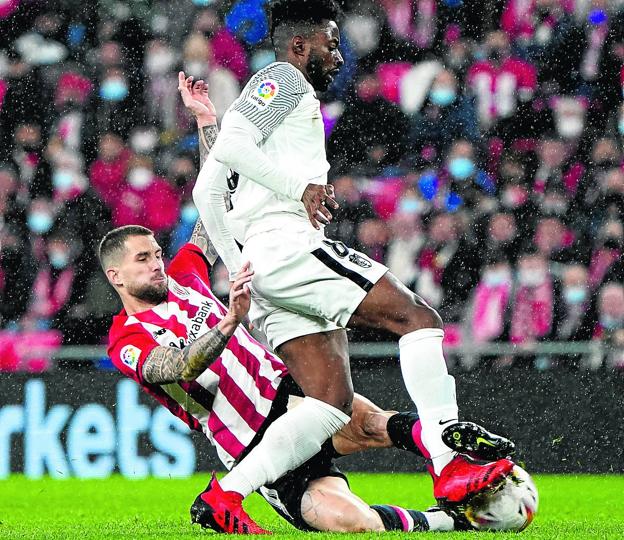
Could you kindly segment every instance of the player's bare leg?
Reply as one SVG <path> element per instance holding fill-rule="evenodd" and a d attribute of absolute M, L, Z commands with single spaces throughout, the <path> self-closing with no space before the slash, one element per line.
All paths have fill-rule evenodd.
<path fill-rule="evenodd" d="M 346 481 L 338 477 L 323 477 L 310 482 L 301 502 L 301 513 L 303 518 L 310 527 L 320 531 L 347 532 L 382 532 L 390 530 L 396 530 L 408 532 L 433 530 L 444 531 L 454 530 L 453 519 L 443 512 L 421 512 L 388 505 L 370 506 L 350 490 Z"/>
<path fill-rule="evenodd" d="M 504 459 L 485 466 L 472 463 L 455 452 L 444 443 L 442 436 L 445 428 L 457 423 L 458 415 L 454 379 L 448 372 L 442 349 L 443 330 L 440 316 L 419 297 L 410 291 L 393 274 L 387 273 L 370 290 L 349 321 L 349 327 L 361 326 L 384 329 L 399 335 L 400 361 L 405 385 L 418 411 L 421 427 L 420 438 L 423 444 L 425 456 L 431 460 L 434 479 L 434 493 L 437 498 L 458 501 L 465 497 L 501 480 L 512 470 L 513 462 Z"/>
<path fill-rule="evenodd" d="M 346 331 L 342 330 L 306 335 L 287 341 L 278 347 L 277 352 L 287 366 L 290 374 L 306 396 L 322 401 L 338 409 L 347 414 L 351 413 L 353 397 L 353 387 L 351 378 Z"/>

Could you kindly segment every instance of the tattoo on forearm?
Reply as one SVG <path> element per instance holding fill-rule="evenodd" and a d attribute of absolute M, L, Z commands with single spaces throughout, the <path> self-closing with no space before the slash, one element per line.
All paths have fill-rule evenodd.
<path fill-rule="evenodd" d="M 199 247 L 206 257 L 210 265 L 214 265 L 218 258 L 218 254 L 207 233 L 200 217 L 196 223 L 191 236 L 189 242 Z"/>
<path fill-rule="evenodd" d="M 185 365 L 181 375 L 183 380 L 195 380 L 221 353 L 227 344 L 229 340 L 217 327 L 215 327 L 194 342 L 183 349 L 185 356 Z"/>
<path fill-rule="evenodd" d="M 151 351 L 143 365 L 143 377 L 146 382 L 154 384 L 166 384 L 176 382 L 180 380 L 187 381 L 194 380 L 207 369 L 210 364 L 217 359 L 227 344 L 229 338 L 223 335 L 218 328 L 214 327 L 194 342 L 182 349 L 178 349 L 171 347 L 157 347 Z"/>
<path fill-rule="evenodd" d="M 161 384 L 174 382 L 180 379 L 181 374 L 184 368 L 184 356 L 182 350 L 171 347 L 156 347 L 149 354 L 143 365 L 143 377 L 147 383 Z"/>
<path fill-rule="evenodd" d="M 218 125 L 208 125 L 210 126 L 205 126 L 199 129 L 199 142 L 200 164 L 200 168 L 202 167 L 206 160 L 210 151 L 216 140 L 218 133 Z"/>
<path fill-rule="evenodd" d="M 218 258 L 218 253 L 212 244 L 200 218 L 196 223 L 189 242 L 199 246 L 212 266 Z M 216 139 L 218 134 L 218 125 L 211 125 L 199 128 L 199 142 L 200 168 L 203 166 Z"/>

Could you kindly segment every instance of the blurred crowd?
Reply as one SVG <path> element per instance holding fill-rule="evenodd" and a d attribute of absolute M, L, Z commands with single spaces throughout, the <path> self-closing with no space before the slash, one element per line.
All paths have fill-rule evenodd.
<path fill-rule="evenodd" d="M 333 185 L 341 206 L 327 234 L 385 263 L 405 283 L 441 312 L 454 344 L 505 341 L 529 346 L 538 341 L 606 341 L 606 365 L 624 367 L 624 6 L 623 0 L 343 0 L 342 43 L 344 69 L 321 99 Z M 140 1 L 12 0 L 0 4 L 0 327 L 6 332 L 59 332 L 65 344 L 101 343 L 119 306 L 98 267 L 95 251 L 99 238 L 112 227 L 138 222 L 153 229 L 169 257 L 185 242 L 198 215 L 190 197 L 198 166 L 196 130 L 177 96 L 177 71 L 207 80 L 220 117 L 252 73 L 274 60 L 264 11 L 266 0 L 219 0 Z M 227 274 L 220 265 L 213 270 L 213 285 L 219 294 L 227 294 Z"/>

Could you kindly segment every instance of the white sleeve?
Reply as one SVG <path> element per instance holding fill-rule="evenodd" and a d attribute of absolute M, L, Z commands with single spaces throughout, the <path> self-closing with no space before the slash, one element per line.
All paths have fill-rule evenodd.
<path fill-rule="evenodd" d="M 228 171 L 226 167 L 215 160 L 211 152 L 207 158 L 198 176 L 193 192 L 193 199 L 205 228 L 211 241 L 226 267 L 232 281 L 242 265 L 240 250 L 233 236 L 224 223 L 224 216 L 227 211 L 225 198 L 228 193 L 227 175 Z"/>
<path fill-rule="evenodd" d="M 277 193 L 297 201 L 301 201 L 302 195 L 309 183 L 308 179 L 297 176 L 279 166 L 273 161 L 257 146 L 263 139 L 261 131 L 238 111 L 230 110 L 224 117 L 219 135 L 212 151 L 216 160 L 241 175 Z"/>

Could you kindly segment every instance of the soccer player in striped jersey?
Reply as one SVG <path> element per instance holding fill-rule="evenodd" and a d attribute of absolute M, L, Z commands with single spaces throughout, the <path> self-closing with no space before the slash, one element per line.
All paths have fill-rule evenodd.
<path fill-rule="evenodd" d="M 249 307 L 249 293 L 246 287 L 252 274 L 245 266 L 232 285 L 229 309 L 222 305 L 209 288 L 208 269 L 217 257 L 199 219 L 191 239 L 174 258 L 165 274 L 160 248 L 150 230 L 137 226 L 121 227 L 110 232 L 101 242 L 99 255 L 104 271 L 123 301 L 124 309 L 114 319 L 109 338 L 109 354 L 117 368 L 193 429 L 203 432 L 216 448 L 219 457 L 228 469 L 252 457 L 247 455 L 254 447 L 277 442 L 266 436 L 270 426 L 286 413 L 290 394 L 301 392 L 291 380 L 283 363 L 238 325 Z M 421 455 L 426 452 L 420 443 L 418 418 L 412 413 L 386 413 L 364 398 L 356 396 L 353 420 L 305 464 L 260 491 L 278 512 L 299 528 L 321 530 L 446 530 L 454 524 L 447 514 L 437 511 L 423 513 L 388 505 L 369 507 L 350 492 L 344 477 L 332 462 L 336 454 L 344 455 L 368 448 L 396 446 Z M 222 532 L 255 533 L 265 532 L 242 511 L 240 490 L 248 488 L 234 484 L 225 492 L 214 478 L 207 489 L 199 495 L 192 508 L 193 520 Z M 213 140 L 214 112 L 202 80 L 194 84 L 180 73 L 180 89 L 186 106 L 196 115 L 200 132 L 200 162 L 205 160 Z M 455 424 L 465 443 L 474 445 L 477 436 L 486 438 L 500 453 L 509 450 L 502 439 L 481 430 L 475 432 L 470 425 Z M 476 448 L 482 457 L 488 448 Z"/>
<path fill-rule="evenodd" d="M 341 243 L 325 238 L 322 228 L 331 218 L 330 209 L 337 206 L 327 175 L 323 122 L 316 92 L 326 90 L 343 63 L 339 49 L 338 8 L 335 0 L 275 0 L 271 5 L 271 36 L 277 61 L 256 72 L 224 116 L 221 129 L 211 154 L 200 172 L 194 191 L 194 200 L 214 245 L 233 277 L 246 259 L 255 271 L 250 286 L 252 295 L 251 322 L 262 330 L 306 396 L 297 416 L 275 427 L 275 436 L 298 444 L 282 444 L 278 460 L 291 469 L 319 451 L 322 444 L 348 422 L 353 400 L 346 331 L 348 327 L 381 328 L 399 337 L 400 361 L 404 382 L 421 418 L 423 444 L 431 457 L 434 474 L 434 496 L 441 501 L 458 502 L 505 479 L 514 465 L 506 459 L 482 466 L 455 452 L 444 440 L 445 430 L 459 419 L 454 378 L 448 373 L 442 349 L 443 325 L 438 313 L 391 275 L 386 267 Z M 271 470 L 241 466 L 236 473 L 251 482 L 271 475 Z M 238 185 L 228 184 L 224 170 L 236 171 Z M 235 187 L 228 204 L 224 203 L 224 194 Z M 257 447 L 252 453 L 259 456 L 263 450 Z M 271 462 L 267 455 L 261 462 Z"/>

